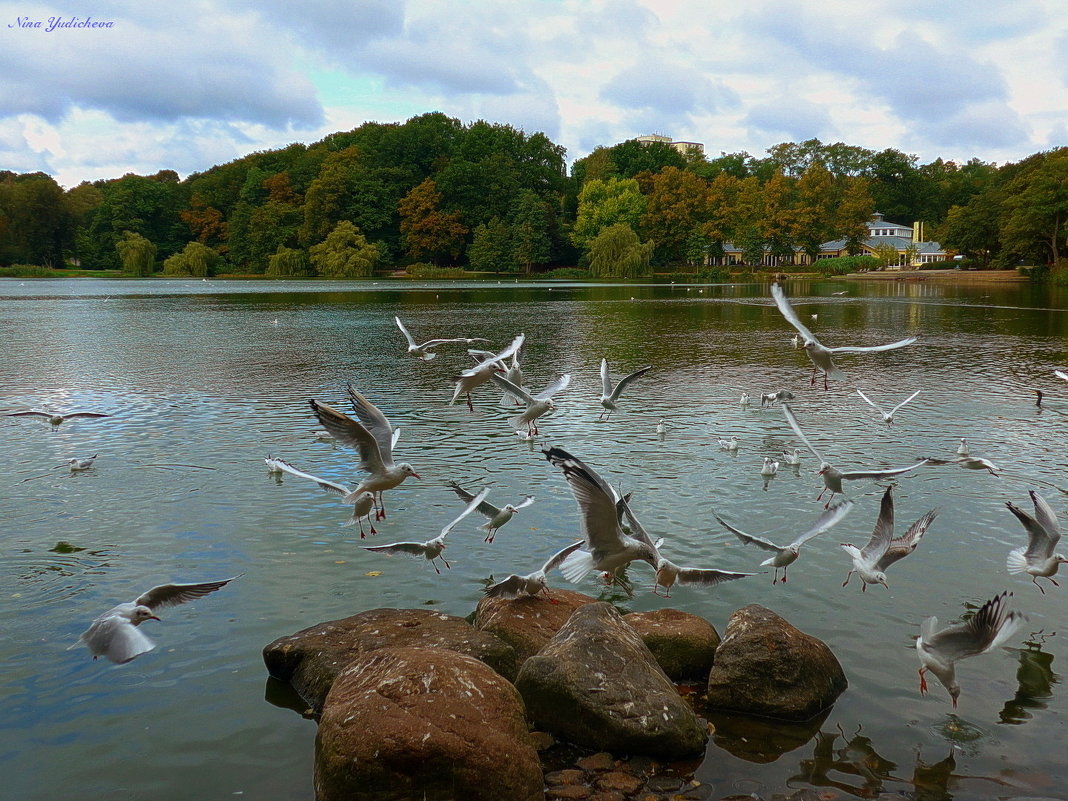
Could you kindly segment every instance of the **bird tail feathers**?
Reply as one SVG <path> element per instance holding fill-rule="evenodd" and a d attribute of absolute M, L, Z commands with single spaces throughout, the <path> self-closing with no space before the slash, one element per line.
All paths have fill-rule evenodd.
<path fill-rule="evenodd" d="M 1023 546 L 1011 551 L 1007 558 L 1007 566 L 1008 572 L 1013 574 L 1025 572 L 1028 566 L 1026 555 L 1027 546 Z"/>
<path fill-rule="evenodd" d="M 565 579 L 572 583 L 578 583 L 590 572 L 594 569 L 594 560 L 591 553 L 583 550 L 577 550 L 568 556 L 560 566 L 560 571 L 564 575 Z"/>

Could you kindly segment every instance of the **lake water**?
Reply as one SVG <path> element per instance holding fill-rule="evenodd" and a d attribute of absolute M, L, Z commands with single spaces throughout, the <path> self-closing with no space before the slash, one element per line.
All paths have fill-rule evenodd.
<path fill-rule="evenodd" d="M 5 797 L 21 799 L 310 799 L 315 724 L 284 708 L 285 695 L 269 685 L 259 652 L 267 642 L 313 624 L 382 606 L 432 607 L 461 617 L 473 610 L 488 577 L 529 571 L 577 534 L 577 511 L 564 479 L 538 452 L 547 443 L 564 447 L 634 495 L 634 510 L 677 562 L 750 571 L 765 557 L 716 526 L 713 509 L 747 531 L 787 542 L 820 513 L 815 460 L 807 453 L 797 474 L 784 466 L 765 488 L 759 472 L 763 457 L 798 446 L 779 409 L 740 408 L 739 395 L 791 389 L 796 413 L 812 442 L 839 467 L 902 466 L 921 456 L 952 456 L 960 438 L 1004 470 L 1000 478 L 947 465 L 905 475 L 896 490 L 898 532 L 933 506 L 943 510 L 915 554 L 889 570 L 890 589 L 841 585 L 850 564 L 838 543 L 867 541 L 883 490 L 865 481 L 846 486 L 858 505 L 838 528 L 806 545 L 783 586 L 764 574 L 713 589 L 678 587 L 667 602 L 651 594 L 651 571 L 637 565 L 631 611 L 672 606 L 704 616 L 722 632 L 732 611 L 750 602 L 765 605 L 833 648 L 851 683 L 826 720 L 801 730 L 740 728 L 723 719 L 697 776 L 723 795 L 815 786 L 846 794 L 915 790 L 911 782 L 946 784 L 922 767 L 955 755 L 948 793 L 957 799 L 1063 794 L 1068 778 L 1062 745 L 1068 704 L 1059 673 L 1068 660 L 1068 587 L 1039 589 L 1005 570 L 1005 556 L 1025 538 L 1006 501 L 1029 508 L 1028 489 L 1041 491 L 1068 525 L 1068 385 L 1051 374 L 1068 367 L 1066 298 L 1029 285 L 947 286 L 930 283 L 789 282 L 786 293 L 826 344 L 880 344 L 916 334 L 921 343 L 895 352 L 841 357 L 848 381 L 810 388 L 808 362 L 762 284 L 704 286 L 370 282 L 0 281 L 0 409 L 102 410 L 110 418 L 69 420 L 55 430 L 36 418 L 0 417 L 2 548 L 0 559 L 0 759 Z M 445 481 L 491 490 L 491 502 L 538 498 L 487 544 L 473 521 L 450 534 L 450 570 L 360 550 L 358 532 L 342 527 L 350 511 L 308 482 L 268 477 L 262 459 L 271 453 L 317 475 L 352 485 L 357 479 L 352 451 L 316 440 L 308 398 L 344 407 L 350 381 L 404 430 L 396 452 L 421 474 L 387 495 L 388 516 L 374 542 L 430 538 L 461 509 Z M 535 389 L 567 371 L 575 378 L 533 448 L 510 433 L 496 390 L 475 393 L 475 412 L 450 404 L 452 375 L 467 364 L 462 349 L 443 348 L 434 363 L 406 358 L 394 314 L 418 337 L 483 336 L 501 348 L 520 330 L 528 336 L 524 370 Z M 961 702 L 956 714 L 938 682 L 921 698 L 913 642 L 924 616 L 952 621 L 1005 588 L 1030 619 L 1005 649 L 960 664 Z M 144 626 L 159 648 L 121 667 L 67 648 L 96 615 L 160 582 L 217 580 L 241 573 L 243 577 L 206 599 L 168 610 Z M 609 423 L 597 423 L 601 356 L 616 377 L 650 363 L 655 368 L 627 394 Z M 853 390 L 856 386 L 887 407 L 922 389 L 889 430 Z M 71 475 L 64 461 L 96 454 L 95 469 Z M 742 442 L 736 456 L 719 449 L 717 438 L 734 435 Z M 1034 388 L 1046 390 L 1049 409 L 1035 408 Z M 580 589 L 597 594 L 592 575 Z"/>

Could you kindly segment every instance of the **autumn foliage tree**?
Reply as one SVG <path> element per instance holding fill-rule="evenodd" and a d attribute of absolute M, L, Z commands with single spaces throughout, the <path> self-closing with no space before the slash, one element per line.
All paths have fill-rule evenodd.
<path fill-rule="evenodd" d="M 467 229 L 461 222 L 457 213 L 442 210 L 442 194 L 437 191 L 435 182 L 428 178 L 415 187 L 400 201 L 401 233 L 406 248 L 414 260 L 429 258 L 435 265 L 443 258 L 457 258 L 462 250 Z"/>

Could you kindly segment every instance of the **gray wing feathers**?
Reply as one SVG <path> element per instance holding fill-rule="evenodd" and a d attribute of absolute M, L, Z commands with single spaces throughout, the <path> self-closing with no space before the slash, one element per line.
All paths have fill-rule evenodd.
<path fill-rule="evenodd" d="M 179 584 L 168 584 L 155 587 L 144 593 L 136 599 L 135 603 L 156 610 L 180 604 L 209 594 L 220 589 L 239 576 L 235 576 L 225 580 L 201 583 Z"/>

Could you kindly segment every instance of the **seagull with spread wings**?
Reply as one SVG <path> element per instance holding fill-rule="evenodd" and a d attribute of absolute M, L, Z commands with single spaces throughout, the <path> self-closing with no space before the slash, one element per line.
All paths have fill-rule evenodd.
<path fill-rule="evenodd" d="M 484 592 L 487 597 L 496 598 L 515 599 L 521 595 L 536 596 L 540 593 L 544 593 L 547 598 L 552 601 L 548 590 L 547 575 L 561 564 L 569 555 L 583 546 L 585 541 L 580 540 L 554 553 L 538 570 L 523 576 L 512 574 L 500 581 L 488 587 Z"/>
<path fill-rule="evenodd" d="M 1025 572 L 1032 576 L 1032 581 L 1044 593 L 1046 592 L 1037 581 L 1037 577 L 1045 577 L 1056 586 L 1060 586 L 1053 576 L 1058 570 L 1060 564 L 1068 562 L 1068 558 L 1055 551 L 1061 536 L 1060 527 L 1054 512 L 1046 500 L 1033 491 L 1028 491 L 1034 507 L 1034 517 L 1010 502 L 1005 504 L 1022 524 L 1028 535 L 1028 544 L 1012 550 L 1007 558 L 1007 567 L 1010 573 L 1018 573 Z"/>
<path fill-rule="evenodd" d="M 887 487 L 881 502 L 879 515 L 869 542 L 861 550 L 850 544 L 841 544 L 842 548 L 852 557 L 853 565 L 842 585 L 846 586 L 854 572 L 862 579 L 862 591 L 869 584 L 880 584 L 887 587 L 885 572 L 892 564 L 909 555 L 915 550 L 925 532 L 938 514 L 938 509 L 931 510 L 919 519 L 899 538 L 893 538 L 894 522 L 894 503 L 892 493 L 893 487 Z"/>
<path fill-rule="evenodd" d="M 96 418 L 109 417 L 110 415 L 105 413 L 91 412 L 73 412 L 64 414 L 34 410 L 11 413 L 7 416 L 26 417 L 38 417 L 46 419 L 53 426 L 58 426 L 67 420 L 77 418 Z"/>
<path fill-rule="evenodd" d="M 236 576 L 225 580 L 200 583 L 159 585 L 144 593 L 133 601 L 120 604 L 96 618 L 86 631 L 81 634 L 78 641 L 66 650 L 71 650 L 83 644 L 88 647 L 94 658 L 104 656 L 114 663 L 124 664 L 156 647 L 155 642 L 142 632 L 138 626 L 148 620 L 161 620 L 155 613 L 164 608 L 177 605 L 212 593 L 234 580 Z"/>
<path fill-rule="evenodd" d="M 356 449 L 360 457 L 359 467 L 370 474 L 359 485 L 343 498 L 343 503 L 354 504 L 363 492 L 371 492 L 375 497 L 375 520 L 383 519 L 386 515 L 382 492 L 399 486 L 409 476 L 421 478 L 408 462 L 394 463 L 392 451 L 399 435 L 399 429 L 394 430 L 383 413 L 350 385 L 348 393 L 358 420 L 314 400 L 309 402 L 321 425 L 340 442 Z"/>
<path fill-rule="evenodd" d="M 816 498 L 820 500 L 825 492 L 830 491 L 831 495 L 843 493 L 843 481 L 850 480 L 870 479 L 877 480 L 902 474 L 908 472 L 928 463 L 929 459 L 924 459 L 909 467 L 878 470 L 840 471 L 827 462 L 815 449 L 801 430 L 797 421 L 789 405 L 784 403 L 782 407 L 787 421 L 797 436 L 807 448 L 821 463 L 818 473 L 822 478 L 824 483 L 824 488 Z"/>
<path fill-rule="evenodd" d="M 438 536 L 424 542 L 401 542 L 377 546 L 362 546 L 365 550 L 382 553 L 390 556 L 395 555 L 405 555 L 424 558 L 434 567 L 436 574 L 441 572 L 435 563 L 439 557 L 446 567 L 451 569 L 451 565 L 442 555 L 446 545 L 445 540 L 446 536 L 454 527 L 475 510 L 489 492 L 489 488 L 485 488 L 473 498 L 464 511 L 442 529 Z"/>
<path fill-rule="evenodd" d="M 535 500 L 533 496 L 527 496 L 517 504 L 506 504 L 502 509 L 484 500 L 475 508 L 479 513 L 488 519 L 488 522 L 479 528 L 487 532 L 485 542 L 493 542 L 497 530 L 509 522 L 518 511 L 532 504 Z M 469 503 L 476 497 L 462 488 L 455 482 L 450 481 L 447 486 L 462 500 Z"/>
<path fill-rule="evenodd" d="M 396 324 L 408 342 L 407 354 L 425 361 L 433 360 L 437 355 L 432 349 L 445 344 L 460 343 L 469 345 L 478 342 L 485 342 L 489 340 L 481 338 L 460 338 L 434 339 L 418 344 L 399 318 L 394 317 Z"/>
<path fill-rule="evenodd" d="M 471 399 L 471 392 L 478 387 L 488 382 L 492 376 L 499 372 L 505 372 L 503 363 L 523 346 L 525 339 L 525 335 L 521 333 L 515 337 L 510 345 L 502 351 L 495 354 L 487 351 L 469 350 L 469 354 L 478 359 L 479 363 L 454 377 L 455 384 L 454 393 L 450 403 L 454 405 L 461 395 L 465 395 L 469 410 L 473 412 L 473 405 Z"/>
<path fill-rule="evenodd" d="M 620 396 L 626 387 L 649 371 L 652 367 L 648 366 L 633 372 L 623 378 L 613 387 L 611 381 L 607 359 L 603 358 L 601 363 L 600 370 L 602 385 L 602 394 L 599 402 L 603 408 L 599 419 L 607 420 L 618 407 L 617 402 Z"/>
<path fill-rule="evenodd" d="M 772 566 L 774 570 L 773 584 L 779 583 L 779 570 L 782 569 L 781 583 L 787 582 L 787 567 L 798 559 L 801 546 L 814 537 L 826 531 L 841 521 L 853 507 L 854 501 L 845 500 L 824 511 L 811 527 L 788 545 L 778 545 L 767 539 L 746 533 L 728 523 L 718 515 L 714 513 L 717 521 L 725 528 L 734 534 L 744 544 L 754 545 L 774 555 L 762 562 L 760 566 Z"/>
<path fill-rule="evenodd" d="M 539 393 L 532 395 L 524 389 L 516 385 L 498 373 L 491 373 L 490 378 L 504 390 L 510 394 L 526 407 L 523 412 L 509 419 L 509 424 L 513 429 L 518 431 L 526 429 L 528 436 L 533 436 L 539 433 L 536 421 L 542 416 L 556 409 L 552 397 L 567 388 L 571 381 L 571 374 L 563 374 L 555 381 Z"/>
<path fill-rule="evenodd" d="M 318 477 L 300 470 L 284 460 L 269 455 L 264 460 L 271 474 L 285 473 L 314 482 L 325 491 L 345 498 L 352 493 L 352 489 L 344 485 Z M 366 518 L 370 526 L 370 533 L 374 536 L 377 532 L 370 517 L 370 513 L 374 507 L 374 497 L 372 493 L 366 491 L 359 494 L 354 501 L 352 516 L 343 526 L 352 526 L 359 525 L 361 540 L 366 536 L 363 526 L 363 519 Z"/>
<path fill-rule="evenodd" d="M 824 386 L 827 390 L 827 378 L 840 379 L 845 377 L 835 364 L 832 357 L 837 354 L 876 352 L 887 351 L 911 345 L 917 341 L 917 337 L 911 337 L 885 345 L 864 347 L 860 346 L 844 346 L 828 348 L 821 344 L 811 331 L 800 321 L 778 283 L 772 283 L 771 293 L 777 307 L 787 321 L 799 332 L 803 339 L 803 347 L 814 366 L 810 384 L 815 385 L 817 370 L 822 371 L 824 378 Z"/>
<path fill-rule="evenodd" d="M 920 394 L 920 389 L 895 406 L 888 412 L 874 402 L 857 387 L 856 392 L 862 399 L 882 416 L 882 420 L 886 423 L 888 427 L 891 426 L 894 420 L 894 415 L 904 406 L 914 399 Z"/>

